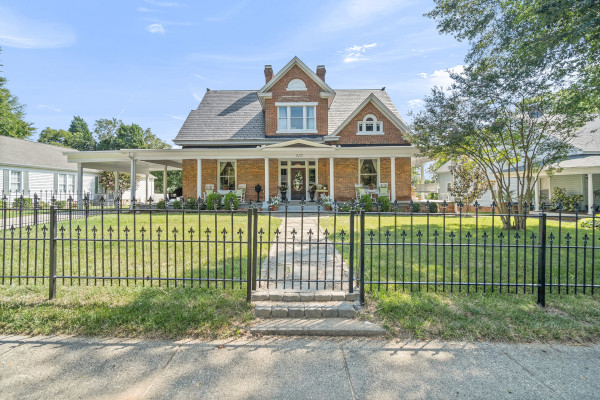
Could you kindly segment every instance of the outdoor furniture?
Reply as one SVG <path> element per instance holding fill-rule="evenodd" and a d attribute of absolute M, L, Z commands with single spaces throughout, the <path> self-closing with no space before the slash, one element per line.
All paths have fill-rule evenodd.
<path fill-rule="evenodd" d="M 368 194 L 366 189 L 363 187 L 359 185 L 360 186 L 356 187 L 357 200 L 360 201 L 362 196 L 366 194 Z"/>
<path fill-rule="evenodd" d="M 238 188 L 236 191 L 236 196 L 240 202 L 245 202 L 245 198 L 246 184 L 240 184 L 239 183 Z"/>
<path fill-rule="evenodd" d="M 205 200 L 210 194 L 214 193 L 214 184 L 206 184 L 205 187 L 205 194 L 204 192 Z"/>
<path fill-rule="evenodd" d="M 379 191 L 378 196 L 381 197 L 386 197 L 390 198 L 390 193 L 388 190 L 388 183 L 381 183 L 379 187 Z"/>

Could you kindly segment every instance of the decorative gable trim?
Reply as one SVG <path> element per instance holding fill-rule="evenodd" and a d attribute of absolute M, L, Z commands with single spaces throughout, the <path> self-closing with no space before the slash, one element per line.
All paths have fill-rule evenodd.
<path fill-rule="evenodd" d="M 410 133 L 410 128 L 387 107 L 383 103 L 375 94 L 371 93 L 346 119 L 334 132 L 324 137 L 324 141 L 336 140 L 339 134 L 356 116 L 370 102 L 389 120 L 401 131 L 406 133 Z"/>
<path fill-rule="evenodd" d="M 300 146 L 304 147 L 321 148 L 326 148 L 330 149 L 332 146 L 320 143 L 316 143 L 308 140 L 302 139 L 295 139 L 287 141 L 278 143 L 262 146 L 262 148 L 275 148 L 296 147 Z"/>
<path fill-rule="evenodd" d="M 259 90 L 257 94 L 264 109 L 264 98 L 268 98 L 269 93 L 268 92 L 273 86 L 277 82 L 294 66 L 296 65 L 303 71 L 316 83 L 324 90 L 320 93 L 322 97 L 329 97 L 335 95 L 335 91 L 320 78 L 296 56 L 285 65 L 276 75 Z"/>

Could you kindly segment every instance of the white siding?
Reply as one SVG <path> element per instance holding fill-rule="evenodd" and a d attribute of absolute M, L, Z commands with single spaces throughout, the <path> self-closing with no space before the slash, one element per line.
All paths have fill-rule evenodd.
<path fill-rule="evenodd" d="M 93 175 L 84 173 L 83 180 L 83 193 L 88 193 L 95 194 L 95 179 L 96 175 Z"/>
<path fill-rule="evenodd" d="M 54 173 L 45 171 L 31 171 L 29 174 L 29 191 L 38 193 L 47 191 L 50 192 L 54 190 Z"/>
<path fill-rule="evenodd" d="M 583 180 L 583 175 L 557 175 L 551 177 L 550 182 L 550 195 L 555 187 L 557 187 L 566 189 L 567 194 L 571 195 L 584 193 Z"/>

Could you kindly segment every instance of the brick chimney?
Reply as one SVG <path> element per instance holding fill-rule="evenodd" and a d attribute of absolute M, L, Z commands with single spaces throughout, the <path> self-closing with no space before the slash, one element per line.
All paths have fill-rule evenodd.
<path fill-rule="evenodd" d="M 265 65 L 264 71 L 265 79 L 265 83 L 268 83 L 273 77 L 273 70 L 271 65 Z"/>
<path fill-rule="evenodd" d="M 325 79 L 326 69 L 324 65 L 318 65 L 316 70 L 316 74 L 324 83 L 325 81 Z"/>

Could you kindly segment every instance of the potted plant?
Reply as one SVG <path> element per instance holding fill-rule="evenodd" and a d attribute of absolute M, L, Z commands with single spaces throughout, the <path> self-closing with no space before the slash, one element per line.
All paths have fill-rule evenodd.
<path fill-rule="evenodd" d="M 310 187 L 309 191 L 310 199 L 311 202 L 314 202 L 314 198 L 316 190 L 317 190 L 317 186 L 314 184 L 313 183 Z"/>
<path fill-rule="evenodd" d="M 373 183 L 369 184 L 369 189 L 372 190 L 374 189 L 374 185 L 372 184 Z"/>
<path fill-rule="evenodd" d="M 332 209 L 332 201 L 330 197 L 328 196 L 323 196 L 322 198 L 321 196 L 321 201 L 325 209 L 329 211 Z"/>
<path fill-rule="evenodd" d="M 286 201 L 287 197 L 287 191 L 288 189 L 287 184 L 284 183 L 279 187 L 281 195 L 281 199 L 282 201 Z"/>
<path fill-rule="evenodd" d="M 273 211 L 277 211 L 279 202 L 280 200 L 278 196 L 275 196 L 270 199 L 271 210 Z"/>

